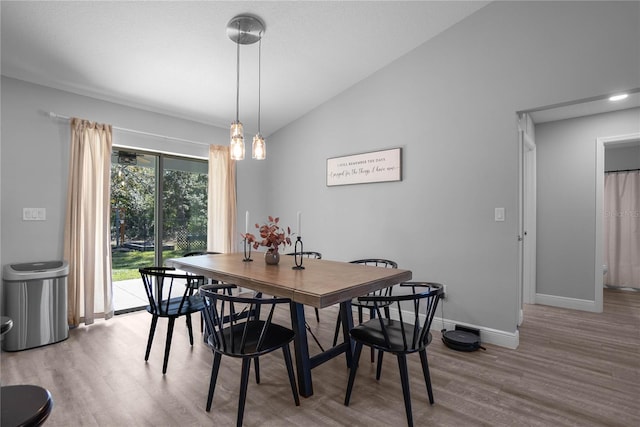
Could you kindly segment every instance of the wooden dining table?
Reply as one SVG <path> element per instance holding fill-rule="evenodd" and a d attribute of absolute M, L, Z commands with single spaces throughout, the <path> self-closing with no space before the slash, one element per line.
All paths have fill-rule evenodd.
<path fill-rule="evenodd" d="M 168 259 L 165 264 L 178 269 L 267 294 L 290 299 L 292 329 L 295 333 L 294 348 L 299 391 L 301 396 L 308 397 L 313 394 L 311 369 L 345 352 L 347 366 L 351 365 L 352 345 L 348 332 L 353 326 L 353 317 L 350 299 L 412 279 L 412 272 L 408 270 L 376 267 L 322 259 L 303 259 L 303 269 L 293 269 L 295 256 L 282 256 L 278 265 L 267 265 L 263 258 L 263 253 L 254 253 L 252 262 L 245 262 L 243 253 L 214 254 Z M 305 324 L 304 305 L 323 309 L 336 304 L 340 304 L 340 313 L 343 330 L 343 342 L 310 357 Z"/>

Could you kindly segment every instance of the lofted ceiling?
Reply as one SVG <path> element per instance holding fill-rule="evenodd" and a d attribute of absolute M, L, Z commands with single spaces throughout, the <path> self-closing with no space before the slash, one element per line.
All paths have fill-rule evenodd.
<path fill-rule="evenodd" d="M 234 2 L 230 1 L 50 2 L 1 1 L 1 70 L 3 75 L 80 94 L 198 121 L 226 128 L 235 117 L 236 77 L 236 45 L 226 35 L 227 21 L 239 14 L 253 14 L 261 18 L 266 26 L 262 44 L 262 133 L 268 135 L 298 118 L 485 6 L 489 1 L 268 1 Z M 240 120 L 245 124 L 245 132 L 253 133 L 257 130 L 258 48 L 257 44 L 242 46 L 240 52 Z M 59 114 L 83 116 L 80 111 L 58 111 Z"/>

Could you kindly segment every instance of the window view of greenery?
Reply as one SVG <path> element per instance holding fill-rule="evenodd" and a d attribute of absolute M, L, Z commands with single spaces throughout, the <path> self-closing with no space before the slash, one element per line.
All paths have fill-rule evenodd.
<path fill-rule="evenodd" d="M 116 151 L 112 157 L 111 180 L 111 225 L 112 273 L 114 282 L 124 280 L 139 278 L 138 267 L 155 265 L 155 243 L 154 236 L 156 224 L 154 219 L 157 157 L 152 155 L 131 156 L 127 159 Z M 166 157 L 164 161 L 163 182 L 163 190 L 162 259 L 181 256 L 186 252 L 206 249 L 207 195 L 207 162 L 188 159 L 179 159 Z"/>

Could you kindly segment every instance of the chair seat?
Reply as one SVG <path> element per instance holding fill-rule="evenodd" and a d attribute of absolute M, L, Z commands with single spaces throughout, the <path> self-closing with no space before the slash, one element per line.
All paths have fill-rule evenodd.
<path fill-rule="evenodd" d="M 149 313 L 158 315 L 160 317 L 176 317 L 190 313 L 199 312 L 205 307 L 201 297 L 196 295 L 186 298 L 181 310 L 179 310 L 182 299 L 182 297 L 176 297 L 169 300 L 168 306 L 164 300 L 162 303 L 162 310 L 156 313 L 154 313 L 150 305 L 146 306 L 146 309 Z"/>
<path fill-rule="evenodd" d="M 428 340 L 426 345 L 418 343 L 414 347 L 411 341 L 414 334 L 413 325 L 405 323 L 403 328 L 401 322 L 395 320 L 383 319 L 384 326 L 389 337 L 389 346 L 386 344 L 382 328 L 379 319 L 375 318 L 353 328 L 350 332 L 350 334 L 354 340 L 361 342 L 366 345 L 394 353 L 411 353 L 423 350 L 430 343 L 432 338 L 431 333 L 428 334 Z M 403 341 L 403 330 L 405 337 Z M 405 340 L 408 345 L 405 347 Z M 421 330 L 419 328 L 417 336 Z"/>
<path fill-rule="evenodd" d="M 10 386 L 2 386 L 0 390 L 1 402 L 1 418 L 0 425 L 8 427 L 19 426 L 38 426 L 44 423 L 50 414 L 54 404 L 50 393 L 47 389 L 34 385 L 12 385 Z"/>
<path fill-rule="evenodd" d="M 240 348 L 245 330 L 245 324 L 237 324 L 223 329 L 224 338 L 222 341 L 226 343 L 234 343 L 232 348 L 230 345 L 225 348 L 215 345 L 213 337 L 208 338 L 209 345 L 217 351 L 223 354 L 236 357 L 245 357 L 251 355 L 259 355 L 273 351 L 274 348 L 279 348 L 292 341 L 295 334 L 292 330 L 277 324 L 270 323 L 264 332 L 265 336 L 259 350 L 257 347 L 258 341 L 265 325 L 265 321 L 249 321 L 246 328 L 247 334 L 244 343 L 244 349 Z"/>

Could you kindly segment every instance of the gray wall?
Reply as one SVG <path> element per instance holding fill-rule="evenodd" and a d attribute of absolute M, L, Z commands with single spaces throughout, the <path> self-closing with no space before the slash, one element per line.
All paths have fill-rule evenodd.
<path fill-rule="evenodd" d="M 70 133 L 69 121 L 49 118 L 48 112 L 69 116 L 75 116 L 110 124 L 123 128 L 133 129 L 209 143 L 227 144 L 227 130 L 77 95 L 8 78 L 2 76 L 2 123 L 1 196 L 2 264 L 59 259 L 63 256 L 63 233 L 69 157 Z M 131 146 L 204 158 L 208 157 L 208 146 L 174 142 L 164 139 L 151 138 L 114 130 L 113 144 Z M 22 221 L 22 207 L 45 207 L 47 216 L 46 221 Z"/>
<path fill-rule="evenodd" d="M 305 224 L 305 249 L 321 251 L 328 259 L 349 260 L 367 255 L 395 259 L 401 267 L 411 269 L 415 279 L 440 281 L 449 287 L 444 317 L 498 331 L 515 333 L 519 313 L 517 275 L 517 146 L 516 111 L 607 93 L 624 88 L 640 87 L 638 3 L 559 2 L 495 2 L 271 136 L 268 179 L 273 188 L 268 205 L 269 212 L 281 215 L 293 225 L 295 211 L 302 210 Z M 403 147 L 403 182 L 332 187 L 325 187 L 326 158 L 391 147 Z M 506 222 L 493 222 L 494 207 L 506 207 Z"/>
<path fill-rule="evenodd" d="M 640 86 L 638 41 L 640 5 L 636 2 L 495 2 L 266 139 L 269 157 L 263 162 L 248 160 L 238 163 L 238 224 L 241 231 L 246 210 L 250 210 L 252 223 L 270 215 L 280 215 L 284 224 L 295 226 L 295 212 L 303 211 L 305 249 L 321 251 L 327 259 L 347 260 L 371 255 L 396 259 L 401 267 L 413 270 L 415 279 L 440 281 L 448 286 L 444 317 L 517 338 L 518 303 L 517 274 L 517 133 L 515 112 Z M 215 143 L 226 143 L 228 131 L 2 78 L 2 263 L 60 258 L 69 138 L 68 125 L 42 115 L 47 111 L 79 116 L 120 126 Z M 403 182 L 330 187 L 325 186 L 326 158 L 391 147 L 403 147 Z M 43 223 L 21 222 L 21 207 L 47 207 L 48 220 Z M 506 207 L 506 222 L 493 222 L 494 207 Z"/>
<path fill-rule="evenodd" d="M 611 147 L 605 147 L 605 171 L 612 171 L 634 169 L 640 169 L 640 140 L 635 146 Z"/>
<path fill-rule="evenodd" d="M 537 168 L 537 293 L 592 301 L 594 297 L 596 190 L 596 141 L 598 137 L 616 136 L 640 132 L 640 108 L 626 110 L 536 125 Z M 608 150 L 605 155 L 605 162 L 609 154 Z"/>

